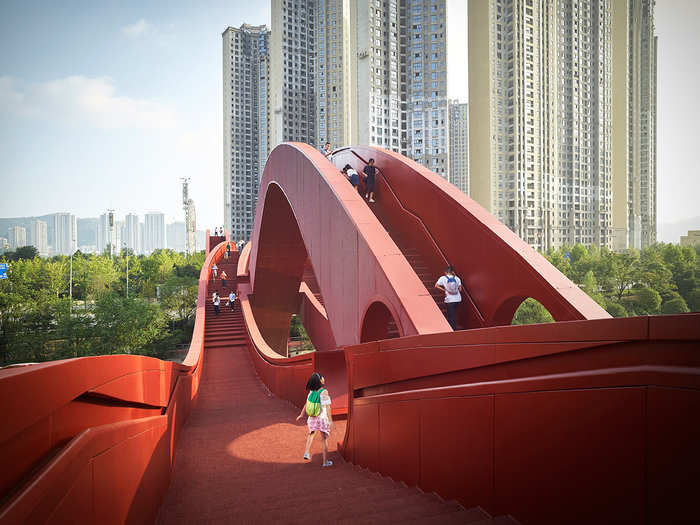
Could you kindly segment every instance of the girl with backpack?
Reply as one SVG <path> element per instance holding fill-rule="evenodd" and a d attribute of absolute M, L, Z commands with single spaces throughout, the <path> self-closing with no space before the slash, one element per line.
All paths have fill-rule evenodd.
<path fill-rule="evenodd" d="M 297 421 L 301 419 L 305 413 L 308 417 L 307 422 L 309 433 L 306 442 L 305 452 L 303 456 L 305 460 L 310 460 L 310 447 L 316 431 L 320 432 L 323 440 L 322 447 L 322 452 L 323 460 L 322 467 L 328 467 L 332 465 L 332 461 L 327 459 L 327 440 L 334 425 L 331 413 L 331 399 L 329 394 L 325 387 L 325 378 L 317 372 L 314 372 L 307 381 L 306 388 L 309 392 L 306 403 L 297 417 Z"/>
<path fill-rule="evenodd" d="M 434 287 L 442 290 L 445 294 L 445 301 L 447 309 L 448 321 L 453 330 L 456 330 L 456 311 L 462 300 L 460 291 L 464 291 L 462 285 L 460 278 L 455 274 L 454 270 L 451 266 L 447 266 L 444 275 L 440 277 Z"/>

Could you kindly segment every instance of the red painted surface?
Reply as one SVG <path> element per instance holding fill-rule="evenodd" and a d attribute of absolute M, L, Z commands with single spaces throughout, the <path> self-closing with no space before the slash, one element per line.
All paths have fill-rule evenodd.
<path fill-rule="evenodd" d="M 446 262 L 450 263 L 460 276 L 469 295 L 460 311 L 463 327 L 509 325 L 517 308 L 524 299 L 532 296 L 545 306 L 556 320 L 607 318 L 608 314 L 573 283 L 482 207 L 441 177 L 415 162 L 396 153 L 375 147 L 354 146 L 334 152 L 333 161 L 336 166 L 350 164 L 361 173 L 366 160 L 373 157 L 379 170 L 377 202 L 371 205 L 378 218 L 407 245 L 419 251 L 436 280 L 442 274 Z"/>
<path fill-rule="evenodd" d="M 543 325 L 500 327 L 369 343 L 346 348 L 351 397 L 343 451 L 346 458 L 358 464 L 462 502 L 466 506 L 480 505 L 492 513 L 510 513 L 524 524 L 589 523 L 689 523 L 695 521 L 693 486 L 700 469 L 700 451 L 695 445 L 700 432 L 700 313 L 688 315 L 583 321 Z"/>
<path fill-rule="evenodd" d="M 261 183 L 249 264 L 253 312 L 265 339 L 276 352 L 284 355 L 290 316 L 296 306 L 299 288 L 307 259 L 313 268 L 336 343 L 341 346 L 360 342 L 362 317 L 368 306 L 378 300 L 390 305 L 397 316 L 395 320 L 401 334 L 436 333 L 449 329 L 441 312 L 393 241 L 359 195 L 324 156 L 310 146 L 296 143 L 279 145 L 269 156 Z"/>
<path fill-rule="evenodd" d="M 201 273 L 195 331 L 190 350 L 182 366 L 136 356 L 110 356 L 63 361 L 0 371 L 0 412 L 7 423 L 0 428 L 1 523 L 44 522 L 152 522 L 169 481 L 180 431 L 201 387 L 205 341 L 212 348 L 211 388 L 219 393 L 243 376 L 225 358 L 233 338 L 240 357 L 242 344 L 258 376 L 272 393 L 300 407 L 305 399 L 305 382 L 314 369 L 326 375 L 336 414 L 347 412 L 347 425 L 341 451 L 349 461 L 471 506 L 480 505 L 493 513 L 511 513 L 524 524 L 619 522 L 677 523 L 695 521 L 694 499 L 700 468 L 700 314 L 611 319 L 583 293 L 485 211 L 440 178 L 398 155 L 371 147 L 340 151 L 334 160 L 359 166 L 360 159 L 374 156 L 381 171 L 376 207 L 370 208 L 321 154 L 306 145 L 284 144 L 274 150 L 265 168 L 252 240 L 233 261 L 240 298 L 237 331 L 244 322 L 246 332 L 228 339 L 221 321 L 205 330 L 205 306 L 211 290 L 221 288 L 209 271 L 227 244 L 207 245 L 208 255 Z M 447 260 L 457 268 L 469 292 L 461 311 L 461 326 L 482 328 L 452 332 L 427 286 Z M 560 322 L 546 325 L 505 326 L 524 297 L 540 300 Z M 285 358 L 291 313 L 299 313 L 321 352 Z M 220 486 L 221 493 L 198 489 L 197 500 L 185 501 L 190 511 L 208 500 L 208 510 L 223 498 L 228 486 Z M 384 510 L 384 519 L 409 519 L 419 507 Z M 274 485 L 286 482 L 279 467 L 264 481 Z M 331 509 L 352 512 L 354 504 L 334 501 Z M 211 470 L 229 480 L 225 466 L 218 462 Z M 402 338 L 375 341 L 396 329 Z M 276 510 L 277 519 L 285 518 L 285 506 Z M 207 415 L 214 425 L 220 412 Z M 252 513 L 262 500 L 245 508 Z"/>
<path fill-rule="evenodd" d="M 0 370 L 0 411 L 3 423 L 0 427 L 0 487 L 0 523 L 62 523 L 78 521 L 88 523 L 151 523 L 169 483 L 171 469 L 180 430 L 196 399 L 201 376 L 203 352 L 204 315 L 211 264 L 222 257 L 225 246 L 223 242 L 209 253 L 200 275 L 197 315 L 190 350 L 182 365 L 141 356 L 119 355 L 82 358 L 38 364 Z"/>

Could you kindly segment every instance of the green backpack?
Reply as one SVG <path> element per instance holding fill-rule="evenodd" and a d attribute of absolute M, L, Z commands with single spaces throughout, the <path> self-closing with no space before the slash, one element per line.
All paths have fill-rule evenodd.
<path fill-rule="evenodd" d="M 322 388 L 316 391 L 311 391 L 308 396 L 305 408 L 307 415 L 311 417 L 316 417 L 320 415 L 322 409 L 320 399 L 321 393 L 324 389 Z"/>

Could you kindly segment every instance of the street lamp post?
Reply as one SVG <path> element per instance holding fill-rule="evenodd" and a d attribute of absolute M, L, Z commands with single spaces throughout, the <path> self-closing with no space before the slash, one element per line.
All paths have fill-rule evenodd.
<path fill-rule="evenodd" d="M 75 238 L 73 238 L 71 242 L 70 251 L 70 273 L 69 296 L 69 301 L 70 311 L 72 314 L 72 295 L 73 273 L 73 261 Z"/>
<path fill-rule="evenodd" d="M 126 251 L 126 297 L 128 300 L 129 292 L 129 251 L 128 246 L 125 242 L 121 242 Z"/>

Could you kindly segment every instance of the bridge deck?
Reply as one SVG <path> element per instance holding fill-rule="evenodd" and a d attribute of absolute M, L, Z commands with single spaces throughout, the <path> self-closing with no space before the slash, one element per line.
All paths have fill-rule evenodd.
<path fill-rule="evenodd" d="M 309 523 L 395 523 L 401 521 L 436 523 L 465 523 L 491 519 L 482 509 L 465 509 L 456 503 L 443 501 L 433 494 L 427 494 L 346 463 L 337 452 L 337 442 L 344 436 L 345 420 L 336 421 L 336 430 L 329 441 L 330 458 L 335 462 L 331 468 L 321 468 L 321 443 L 318 437 L 312 447 L 312 461 L 306 462 L 302 457 L 306 435 L 305 424 L 294 422 L 299 411 L 287 402 L 271 395 L 256 376 L 246 347 L 237 344 L 241 329 L 239 312 L 232 313 L 222 300 L 221 315 L 216 319 L 209 303 L 206 324 L 218 333 L 228 323 L 231 327 L 231 346 L 222 346 L 219 334 L 214 348 L 207 345 L 198 402 L 183 429 L 178 447 L 171 486 L 160 509 L 157 523 Z M 328 388 L 333 394 L 333 384 L 329 380 Z"/>

